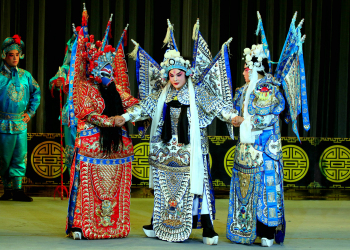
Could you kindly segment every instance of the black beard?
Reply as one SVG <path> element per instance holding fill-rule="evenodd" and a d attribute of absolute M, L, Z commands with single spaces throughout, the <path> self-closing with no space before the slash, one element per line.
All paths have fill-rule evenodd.
<path fill-rule="evenodd" d="M 106 89 L 104 86 L 100 85 L 100 89 L 101 95 L 104 100 L 105 108 L 102 114 L 110 117 L 124 114 L 124 111 L 121 98 L 116 88 L 114 81 L 112 81 Z M 119 127 L 100 127 L 100 137 L 101 151 L 106 153 L 109 155 L 114 151 L 118 151 L 120 141 L 123 144 L 122 137 L 122 129 Z"/>

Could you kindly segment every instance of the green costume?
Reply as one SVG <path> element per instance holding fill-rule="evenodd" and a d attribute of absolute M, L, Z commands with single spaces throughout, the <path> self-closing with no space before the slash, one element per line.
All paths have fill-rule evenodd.
<path fill-rule="evenodd" d="M 65 145 L 65 164 L 69 172 L 72 163 L 73 157 L 76 132 L 77 131 L 76 126 L 72 125 L 69 121 L 69 109 L 68 102 L 67 100 L 62 109 L 62 124 L 64 129 Z M 63 64 L 60 69 L 55 76 L 50 79 L 49 86 L 51 90 L 54 88 L 59 91 L 59 87 L 55 86 L 55 82 L 56 82 L 58 78 L 64 78 L 64 82 L 69 76 L 70 62 L 72 49 L 75 39 L 74 34 L 67 43 L 67 48 Z"/>
<path fill-rule="evenodd" d="M 11 181 L 13 184 L 13 188 L 17 190 L 21 190 L 22 177 L 25 176 L 27 160 L 27 125 L 23 120 L 22 114 L 27 113 L 31 119 L 34 115 L 40 103 L 40 89 L 38 84 L 29 72 L 18 68 L 5 65 L 3 61 L 0 67 L 0 175 L 4 185 L 5 191 L 11 188 Z M 2 46 L 2 59 L 5 59 L 6 53 L 12 50 L 18 50 L 21 59 L 23 58 L 22 51 L 24 44 L 22 41 L 16 43 L 15 38 L 10 37 L 5 40 Z"/>

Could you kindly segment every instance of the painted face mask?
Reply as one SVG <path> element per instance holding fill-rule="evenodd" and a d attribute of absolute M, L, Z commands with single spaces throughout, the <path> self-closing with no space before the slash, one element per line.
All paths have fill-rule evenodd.
<path fill-rule="evenodd" d="M 101 72 L 101 76 L 102 84 L 104 87 L 108 87 L 108 86 L 111 82 L 113 79 L 113 69 L 111 65 L 109 64 L 108 64 L 102 68 L 100 74 Z"/>

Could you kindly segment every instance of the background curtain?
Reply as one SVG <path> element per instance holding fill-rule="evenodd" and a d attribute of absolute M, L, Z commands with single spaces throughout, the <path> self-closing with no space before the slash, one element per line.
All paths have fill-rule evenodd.
<path fill-rule="evenodd" d="M 59 95 L 56 91 L 54 100 L 48 88 L 50 78 L 54 76 L 63 60 L 66 43 L 72 35 L 71 23 L 80 25 L 83 2 L 85 2 L 89 15 L 89 33 L 95 35 L 95 41 L 102 38 L 110 13 L 114 14 L 113 18 L 111 43 L 116 46 L 123 29 L 128 22 L 130 24 L 128 37 L 136 40 L 158 63 L 163 59 L 164 51 L 162 42 L 166 33 L 168 17 L 174 25 L 176 41 L 181 53 L 185 57 L 191 58 L 193 42 L 191 39 L 193 26 L 197 18 L 200 18 L 200 29 L 214 56 L 217 54 L 222 44 L 232 36 L 230 64 L 234 88 L 244 85 L 242 55 L 243 49 L 259 42 L 255 34 L 257 23 L 256 11 L 260 11 L 271 52 L 272 60 L 278 61 L 293 14 L 298 11 L 297 24 L 305 17 L 302 33 L 307 35 L 304 50 L 311 129 L 309 132 L 303 132 L 302 125 L 298 126 L 302 136 L 323 137 L 350 137 L 349 76 L 349 58 L 350 4 L 349 0 L 334 1 L 330 0 L 296 0 L 290 1 L 266 0 L 234 1 L 212 0 L 170 0 L 166 1 L 144 0 L 85 0 L 62 0 L 58 1 L 40 0 L 0 0 L 1 42 L 7 37 L 19 34 L 26 44 L 25 55 L 19 66 L 29 71 L 39 83 L 42 91 L 42 100 L 36 115 L 29 124 L 28 132 L 53 133 L 59 132 Z M 216 119 L 209 128 L 209 135 L 227 135 L 226 125 Z M 132 93 L 137 96 L 134 61 L 127 59 Z M 282 124 L 282 136 L 294 136 L 290 125 Z M 134 47 L 129 39 L 125 52 L 131 52 Z"/>

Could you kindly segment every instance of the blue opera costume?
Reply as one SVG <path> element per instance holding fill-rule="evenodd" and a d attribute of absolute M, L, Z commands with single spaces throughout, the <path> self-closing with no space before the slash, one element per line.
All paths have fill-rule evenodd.
<path fill-rule="evenodd" d="M 234 107 L 244 119 L 240 127 L 240 136 L 236 148 L 230 190 L 230 195 L 227 226 L 227 238 L 233 242 L 244 244 L 252 244 L 257 236 L 261 236 L 262 246 L 271 246 L 274 240 L 278 243 L 282 244 L 284 240 L 286 227 L 284 209 L 283 175 L 283 166 L 281 136 L 279 122 L 279 115 L 285 111 L 286 122 L 292 121 L 292 128 L 298 139 L 297 116 L 302 113 L 304 130 L 308 131 L 310 127 L 306 91 L 305 73 L 302 46 L 305 36 L 301 37 L 300 29 L 303 21 L 295 28 L 296 15 L 294 15 L 274 76 L 271 72 L 271 63 L 269 50 L 260 14 L 258 13 L 259 20 L 257 34 L 261 33 L 262 44 L 253 46 L 244 50 L 246 70 L 249 74 L 249 82 L 237 90 L 233 101 Z M 265 58 L 266 65 L 262 65 Z M 283 89 L 283 93 L 279 90 Z"/>
<path fill-rule="evenodd" d="M 22 179 L 25 175 L 27 162 L 27 124 L 23 120 L 22 114 L 27 113 L 31 119 L 34 115 L 40 103 L 40 89 L 38 84 L 29 72 L 20 68 L 7 66 L 3 61 L 0 67 L 0 175 L 4 185 L 5 190 L 11 188 L 11 181 L 14 189 L 21 189 L 21 185 Z M 2 59 L 5 59 L 6 53 L 12 50 L 18 50 L 21 59 L 23 58 L 22 51 L 24 44 L 22 40 L 19 44 L 15 43 L 15 39 L 9 37 L 4 42 L 2 46 Z"/>

